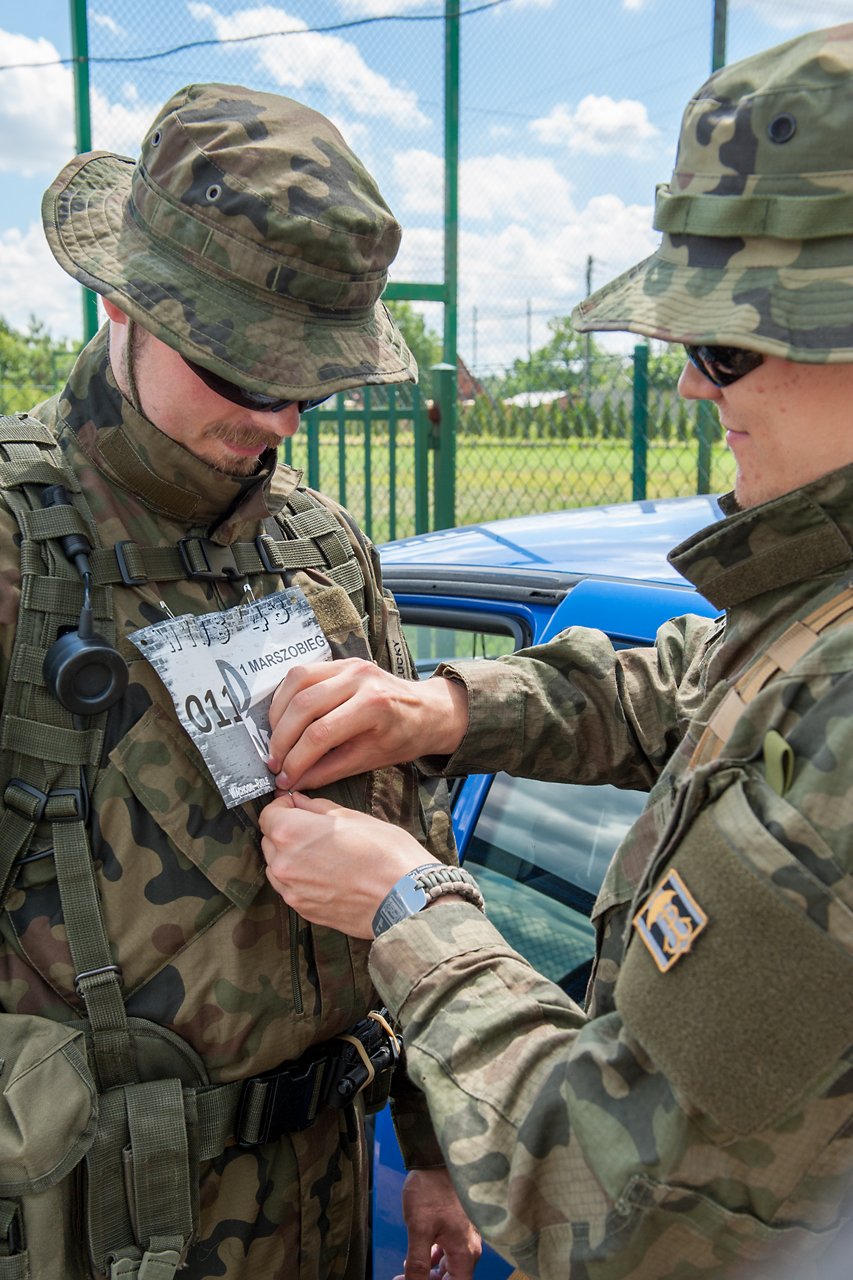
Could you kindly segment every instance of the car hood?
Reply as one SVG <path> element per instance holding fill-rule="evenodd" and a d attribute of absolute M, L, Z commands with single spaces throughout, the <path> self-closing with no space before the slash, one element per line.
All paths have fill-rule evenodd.
<path fill-rule="evenodd" d="M 460 566 L 552 570 L 580 574 L 683 584 L 684 579 L 665 559 L 673 547 L 698 530 L 724 517 L 715 497 L 703 495 L 679 499 L 649 500 L 511 518 L 420 535 L 385 544 L 381 549 L 383 566 Z"/>

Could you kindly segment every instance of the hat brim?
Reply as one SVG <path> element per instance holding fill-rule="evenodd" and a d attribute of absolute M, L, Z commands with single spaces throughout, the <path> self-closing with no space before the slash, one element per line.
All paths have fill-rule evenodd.
<path fill-rule="evenodd" d="M 666 236 L 656 252 L 591 295 L 574 309 L 571 320 L 579 331 L 625 331 L 670 342 L 736 346 L 804 363 L 840 363 L 853 361 L 853 237 L 834 237 L 832 253 L 821 252 L 821 242 L 754 240 L 726 241 L 705 237 L 681 236 L 677 245 Z M 717 263 L 701 262 L 714 255 Z"/>
<path fill-rule="evenodd" d="M 263 298 L 236 283 L 224 268 L 217 274 L 214 263 L 202 273 L 197 262 L 189 263 L 153 239 L 135 218 L 130 194 L 134 161 L 108 152 L 94 152 L 78 157 L 65 167 L 43 196 L 42 213 L 46 237 L 56 260 L 71 276 L 109 300 L 164 343 L 224 377 L 256 392 L 295 399 L 311 399 L 361 385 L 390 384 L 417 380 L 417 364 L 382 302 L 357 314 L 312 310 L 271 294 Z"/>

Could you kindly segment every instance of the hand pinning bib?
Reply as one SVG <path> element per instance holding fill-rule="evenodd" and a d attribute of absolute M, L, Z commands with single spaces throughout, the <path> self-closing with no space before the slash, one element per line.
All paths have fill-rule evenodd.
<path fill-rule="evenodd" d="M 170 617 L 132 633 L 129 638 L 157 672 L 170 695 L 183 728 L 195 742 L 228 809 L 274 790 L 274 779 L 266 764 L 269 753 L 269 708 L 274 691 L 292 666 L 331 660 L 330 646 L 306 597 L 299 588 L 293 587 L 230 609 L 199 616 Z"/>

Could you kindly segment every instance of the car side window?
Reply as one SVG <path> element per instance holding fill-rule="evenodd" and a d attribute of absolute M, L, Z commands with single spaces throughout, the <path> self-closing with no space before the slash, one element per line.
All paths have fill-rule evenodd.
<path fill-rule="evenodd" d="M 519 647 L 520 639 L 517 629 L 512 630 L 479 624 L 472 627 L 437 625 L 433 622 L 416 622 L 404 617 L 404 634 L 420 677 L 425 677 L 432 673 L 441 661 L 450 662 L 459 659 L 482 658 L 492 659 L 510 654 Z"/>
<path fill-rule="evenodd" d="M 514 949 L 575 999 L 582 1002 L 594 952 L 594 932 L 589 916 L 605 871 L 617 847 L 641 811 L 646 799 L 644 792 L 621 790 L 607 784 L 594 786 L 546 782 L 512 777 L 502 773 L 495 775 L 468 846 L 463 863 L 480 884 L 486 899 L 488 916 Z"/>

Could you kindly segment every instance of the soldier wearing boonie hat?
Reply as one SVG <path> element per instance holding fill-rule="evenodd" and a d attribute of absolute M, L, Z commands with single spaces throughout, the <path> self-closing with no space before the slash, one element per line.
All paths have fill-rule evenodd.
<path fill-rule="evenodd" d="M 414 360 L 380 299 L 400 241 L 400 228 L 364 167 L 326 117 L 295 101 L 234 86 L 196 85 L 184 89 L 166 103 L 144 138 L 139 161 L 99 151 L 78 157 L 64 168 L 42 201 L 45 233 L 58 262 L 72 276 L 110 300 L 161 341 L 225 379 L 265 395 L 304 400 L 363 385 L 413 381 L 417 374 Z"/>
<path fill-rule="evenodd" d="M 289 705 L 273 732 L 293 796 L 268 806 L 261 818 L 270 875 L 292 907 L 319 901 L 344 870 L 336 849 L 319 855 L 332 830 L 347 835 L 346 875 L 361 882 L 365 897 L 312 908 L 316 921 L 374 940 L 370 966 L 378 991 L 404 1028 L 409 1065 L 423 1086 L 463 1202 L 488 1239 L 523 1272 L 547 1280 L 665 1280 L 819 1275 L 819 1260 L 849 1235 L 853 1164 L 853 806 L 853 38 L 852 24 L 801 37 L 716 73 L 686 109 L 673 179 L 657 193 L 658 251 L 576 308 L 581 329 L 623 329 L 687 345 L 680 393 L 715 403 L 738 468 L 734 493 L 720 500 L 727 517 L 674 549 L 671 561 L 721 612 L 715 621 L 686 616 L 666 624 L 650 649 L 615 649 L 602 633 L 575 627 L 542 646 L 491 663 L 446 663 L 402 705 L 391 676 L 375 675 L 365 696 L 377 743 L 402 743 L 455 774 L 507 770 L 511 775 L 649 790 L 647 808 L 615 854 L 595 906 L 597 952 L 584 1009 L 513 954 L 467 890 L 432 900 L 422 853 L 409 838 L 300 796 L 298 789 L 336 776 Z M 332 663 L 319 721 L 350 717 L 350 765 L 367 711 Z M 407 877 L 423 887 L 420 902 L 402 888 Z"/>
<path fill-rule="evenodd" d="M 263 746 L 246 677 L 288 655 L 324 651 L 414 673 L 396 612 L 387 605 L 375 552 L 348 515 L 277 460 L 277 445 L 299 428 L 299 412 L 339 391 L 416 380 L 416 363 L 380 299 L 401 231 L 369 174 L 328 119 L 296 101 L 236 86 L 209 84 L 186 87 L 167 102 L 145 136 L 139 160 L 97 151 L 68 163 L 43 197 L 45 234 L 60 266 L 102 296 L 109 322 L 80 355 L 63 391 L 30 414 L 0 421 L 0 633 L 6 729 L 0 749 L 0 1256 L 35 1280 L 292 1277 L 296 1280 L 361 1280 L 365 1272 L 368 1168 L 363 1107 L 382 1104 L 400 1045 L 371 988 L 364 949 L 285 910 L 265 879 L 257 816 L 275 783 L 256 756 Z M 392 1092 L 407 1167 L 410 1256 L 426 1268 L 437 1231 L 457 1276 L 469 1275 L 480 1246 L 449 1181 L 422 1098 L 397 1071 Z M 327 793 L 351 807 L 398 822 L 444 862 L 456 858 L 445 795 L 410 765 L 352 779 Z"/>

